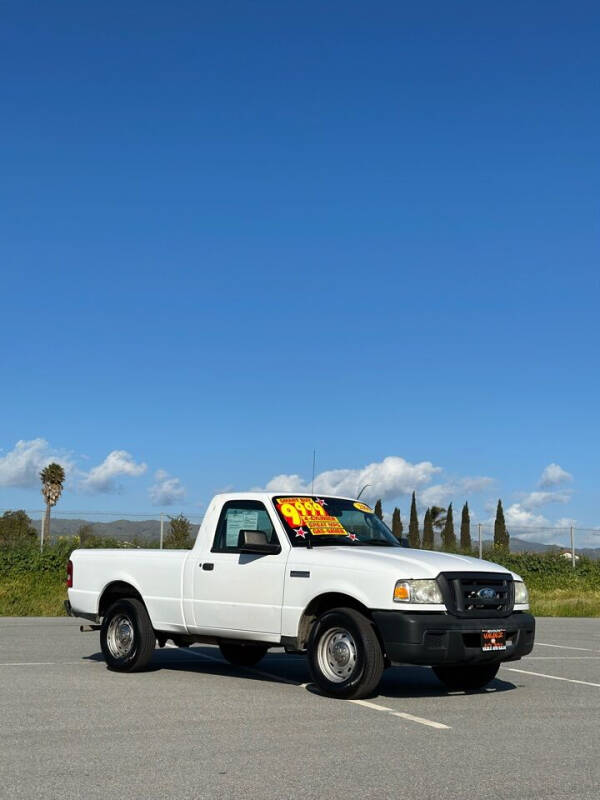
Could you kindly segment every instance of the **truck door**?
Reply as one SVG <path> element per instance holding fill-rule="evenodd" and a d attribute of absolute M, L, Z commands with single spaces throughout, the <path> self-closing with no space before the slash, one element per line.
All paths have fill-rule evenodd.
<path fill-rule="evenodd" d="M 213 541 L 206 541 L 198 556 L 193 575 L 193 609 L 196 632 L 210 634 L 238 632 L 255 634 L 251 638 L 259 638 L 258 633 L 278 641 L 281 631 L 281 617 L 285 568 L 288 552 L 286 546 L 277 554 L 259 555 L 241 553 L 238 547 L 238 538 L 240 530 L 253 530 L 266 532 L 269 542 L 281 544 L 268 511 L 262 502 L 253 500 L 232 500 L 224 504 L 217 524 Z"/>

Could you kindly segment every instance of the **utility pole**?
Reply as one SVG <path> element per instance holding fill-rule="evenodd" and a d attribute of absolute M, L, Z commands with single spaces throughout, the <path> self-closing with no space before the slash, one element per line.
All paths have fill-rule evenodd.
<path fill-rule="evenodd" d="M 479 554 L 479 558 L 482 559 L 482 536 L 481 523 L 478 523 L 478 538 Z"/>
<path fill-rule="evenodd" d="M 574 539 L 574 528 L 572 524 L 570 527 L 571 555 L 572 559 L 572 566 L 575 570 L 576 564 L 576 559 Z"/>
<path fill-rule="evenodd" d="M 163 549 L 164 533 L 164 515 L 161 511 L 160 518 L 160 549 Z"/>

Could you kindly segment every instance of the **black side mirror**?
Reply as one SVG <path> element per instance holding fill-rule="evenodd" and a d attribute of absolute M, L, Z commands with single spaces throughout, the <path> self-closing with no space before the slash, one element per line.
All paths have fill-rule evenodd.
<path fill-rule="evenodd" d="M 409 548 L 410 546 L 409 541 L 407 537 L 402 537 L 400 541 L 402 547 Z"/>
<path fill-rule="evenodd" d="M 269 543 L 267 533 L 257 530 L 240 530 L 238 537 L 238 548 L 243 553 L 259 554 L 263 555 L 272 554 L 278 554 L 281 550 L 281 546 L 277 543 Z"/>

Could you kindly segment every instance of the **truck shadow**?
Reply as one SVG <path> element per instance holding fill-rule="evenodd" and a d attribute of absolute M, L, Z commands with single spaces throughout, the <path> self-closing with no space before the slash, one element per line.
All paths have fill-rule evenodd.
<path fill-rule="evenodd" d="M 270 652 L 254 667 L 240 667 L 232 665 L 221 657 L 218 647 L 194 646 L 189 648 L 165 648 L 156 650 L 147 671 L 157 671 L 164 670 L 206 674 L 244 680 L 292 684 L 304 688 L 311 693 L 320 694 L 318 688 L 312 683 L 306 658 L 301 655 L 289 655 L 282 652 Z M 458 694 L 486 694 L 510 691 L 516 688 L 513 683 L 497 678 L 483 689 L 466 692 L 449 692 L 438 680 L 430 668 L 406 665 L 392 667 L 385 670 L 376 695 L 381 698 L 415 698 L 440 697 Z M 85 660 L 103 662 L 102 652 L 88 655 Z"/>

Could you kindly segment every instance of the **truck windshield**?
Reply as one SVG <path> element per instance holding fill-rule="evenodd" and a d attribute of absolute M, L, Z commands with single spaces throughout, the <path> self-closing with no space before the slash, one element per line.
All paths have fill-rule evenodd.
<path fill-rule="evenodd" d="M 307 546 L 309 542 L 314 546 L 373 546 L 396 547 L 401 546 L 389 529 L 374 513 L 372 509 L 364 503 L 327 497 L 289 496 L 272 498 L 278 514 L 283 523 L 292 546 Z"/>

